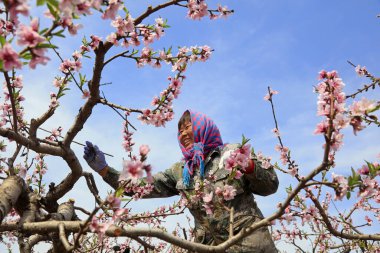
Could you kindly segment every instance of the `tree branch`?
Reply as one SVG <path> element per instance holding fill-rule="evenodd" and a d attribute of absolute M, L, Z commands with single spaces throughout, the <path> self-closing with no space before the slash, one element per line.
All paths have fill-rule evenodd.
<path fill-rule="evenodd" d="M 62 243 L 66 250 L 66 251 L 71 252 L 74 248 L 68 241 L 66 236 L 65 227 L 63 223 L 59 223 L 58 227 L 59 229 L 59 237 Z"/>
<path fill-rule="evenodd" d="M 16 107 L 14 99 L 14 93 L 12 87 L 11 88 L 10 78 L 8 74 L 8 72 L 4 71 L 6 72 L 3 72 L 9 94 L 9 96 L 11 103 L 13 118 L 13 128 L 14 132 L 18 133 L 17 120 L 18 120 Z"/>

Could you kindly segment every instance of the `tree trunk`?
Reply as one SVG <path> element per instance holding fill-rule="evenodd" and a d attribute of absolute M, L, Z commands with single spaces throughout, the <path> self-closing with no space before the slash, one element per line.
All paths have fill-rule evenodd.
<path fill-rule="evenodd" d="M 2 222 L 4 218 L 14 206 L 22 192 L 24 188 L 24 183 L 23 179 L 17 176 L 11 176 L 6 179 L 3 182 L 0 187 L 0 223 Z"/>

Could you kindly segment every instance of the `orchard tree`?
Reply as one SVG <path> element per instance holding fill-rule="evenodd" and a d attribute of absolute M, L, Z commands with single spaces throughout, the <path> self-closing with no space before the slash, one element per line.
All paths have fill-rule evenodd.
<path fill-rule="evenodd" d="M 364 67 L 354 66 L 358 74 L 369 78 L 370 84 L 359 88 L 355 94 L 344 94 L 344 84 L 336 71 L 320 71 L 320 83 L 314 87 L 318 95 L 317 112 L 322 118 L 314 133 L 323 135 L 323 159 L 317 167 L 306 174 L 292 158 L 290 150 L 283 142 L 275 115 L 273 95 L 277 93 L 269 87 L 265 98 L 271 103 L 275 124 L 274 132 L 280 143 L 275 147 L 281 154 L 281 164 L 272 165 L 270 159 L 259 152 L 245 152 L 251 148 L 245 136 L 240 146 L 226 160 L 226 166 L 230 171 L 231 180 L 238 178 L 245 163 L 250 159 L 256 159 L 266 168 L 274 168 L 290 177 L 295 178 L 296 183 L 287 188 L 287 198 L 279 203 L 275 212 L 234 235 L 231 228 L 230 238 L 221 244 L 212 246 L 194 243 L 191 231 L 184 231 L 179 227 L 174 231 L 168 231 L 161 223 L 166 217 L 183 213 L 187 202 L 181 199 L 170 207 L 160 207 L 147 213 L 136 214 L 127 206 L 130 202 L 141 198 L 153 188 L 150 184 L 140 185 L 138 179 L 144 176 L 151 178 L 152 168 L 146 161 L 149 150 L 147 144 L 139 147 L 138 153 L 134 155 L 133 126 L 129 119 L 134 115 L 144 123 L 160 127 L 174 118 L 173 101 L 180 93 L 186 70 L 191 63 L 207 61 L 213 50 L 207 46 L 180 47 L 176 50 L 169 45 L 161 50 L 151 48 L 153 43 L 160 39 L 169 26 L 166 19 L 157 15 L 161 9 L 170 8 L 181 10 L 191 19 L 200 20 L 206 17 L 213 19 L 229 16 L 233 11 L 220 5 L 210 8 L 205 0 L 174 0 L 147 7 L 140 15 L 132 16 L 127 5 L 121 1 L 83 0 L 71 1 L 39 0 L 34 4 L 24 0 L 2 1 L 0 8 L 0 69 L 3 76 L 4 92 L 0 125 L 1 151 L 11 152 L 9 156 L 1 158 L 0 215 L 2 238 L 19 245 L 20 252 L 31 252 L 37 243 L 44 241 L 52 243 L 52 252 L 151 251 L 161 252 L 166 249 L 175 252 L 224 252 L 239 241 L 261 227 L 271 226 L 273 238 L 289 243 L 304 251 L 297 243 L 301 240 L 309 240 L 313 252 L 318 251 L 339 250 L 380 251 L 380 236 L 368 229 L 374 219 L 380 219 L 380 196 L 378 178 L 380 167 L 376 161 L 365 161 L 362 168 L 352 168 L 350 177 L 334 173 L 335 159 L 343 140 L 342 128 L 352 127 L 356 135 L 371 125 L 380 126 L 376 113 L 380 107 L 379 100 L 366 100 L 363 95 L 380 87 L 380 80 L 369 73 Z M 130 159 L 124 161 L 119 188 L 105 196 L 100 196 L 93 175 L 83 171 L 83 166 L 71 147 L 96 106 L 106 105 L 113 109 L 116 117 L 123 117 L 124 124 L 122 144 Z M 149 66 L 156 68 L 169 63 L 174 74 L 168 77 L 168 87 L 157 96 L 153 98 L 150 109 L 136 109 L 110 102 L 101 91 L 103 69 L 114 64 L 117 58 L 132 60 L 138 67 Z M 61 74 L 52 81 L 57 90 L 50 94 L 50 104 L 46 105 L 46 111 L 38 117 L 31 118 L 24 114 L 23 86 L 29 84 L 19 73 L 23 71 L 33 71 L 41 65 L 46 65 L 52 57 L 59 57 L 61 62 L 58 67 Z M 56 40 L 68 36 L 75 36 L 82 27 L 81 21 L 99 13 L 102 19 L 109 21 L 114 30 L 107 34 L 92 34 L 78 40 L 82 42 L 69 59 L 62 58 Z M 71 87 L 82 92 L 83 102 L 69 129 L 65 131 L 60 127 L 50 130 L 47 137 L 44 125 L 56 112 L 57 108 L 65 106 L 61 101 Z M 65 198 L 82 177 L 86 180 L 88 187 L 98 205 L 92 210 L 86 210 L 73 200 Z M 43 177 L 48 167 L 45 160 L 49 155 L 63 160 L 71 171 L 57 184 L 46 182 Z M 210 196 L 198 190 L 198 199 L 207 206 L 211 201 L 221 203 L 228 201 L 221 191 Z M 355 200 L 347 213 L 335 213 L 332 199 L 340 201 Z M 93 72 L 84 73 L 81 63 L 87 58 Z M 366 213 L 361 221 L 352 219 L 355 212 Z M 123 192 L 134 192 L 133 197 L 124 197 Z M 86 219 L 79 219 L 76 211 L 86 215 Z M 229 188 L 229 199 L 234 196 L 233 189 Z M 146 21 L 153 16 L 156 21 L 151 24 Z"/>

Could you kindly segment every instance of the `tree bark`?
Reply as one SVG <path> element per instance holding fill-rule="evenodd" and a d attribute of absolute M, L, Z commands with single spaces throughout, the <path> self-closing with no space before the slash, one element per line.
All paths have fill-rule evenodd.
<path fill-rule="evenodd" d="M 0 187 L 0 223 L 3 221 L 4 217 L 8 214 L 11 209 L 16 203 L 23 190 L 25 187 L 23 179 L 17 176 L 11 176 L 4 180 Z"/>

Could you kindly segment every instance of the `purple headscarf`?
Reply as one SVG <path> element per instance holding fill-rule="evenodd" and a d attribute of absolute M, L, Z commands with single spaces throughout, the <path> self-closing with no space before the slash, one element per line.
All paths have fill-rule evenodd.
<path fill-rule="evenodd" d="M 190 116 L 192 125 L 192 129 L 194 137 L 194 144 L 191 149 L 187 149 L 181 144 L 180 139 L 180 134 L 178 131 L 178 139 L 181 150 L 184 156 L 185 164 L 183 172 L 183 180 L 184 184 L 188 186 L 190 182 L 190 179 L 194 172 L 194 169 L 199 168 L 201 177 L 204 177 L 204 159 L 210 151 L 218 147 L 224 145 L 218 128 L 210 118 L 205 115 L 201 113 L 188 110 L 190 112 Z"/>

